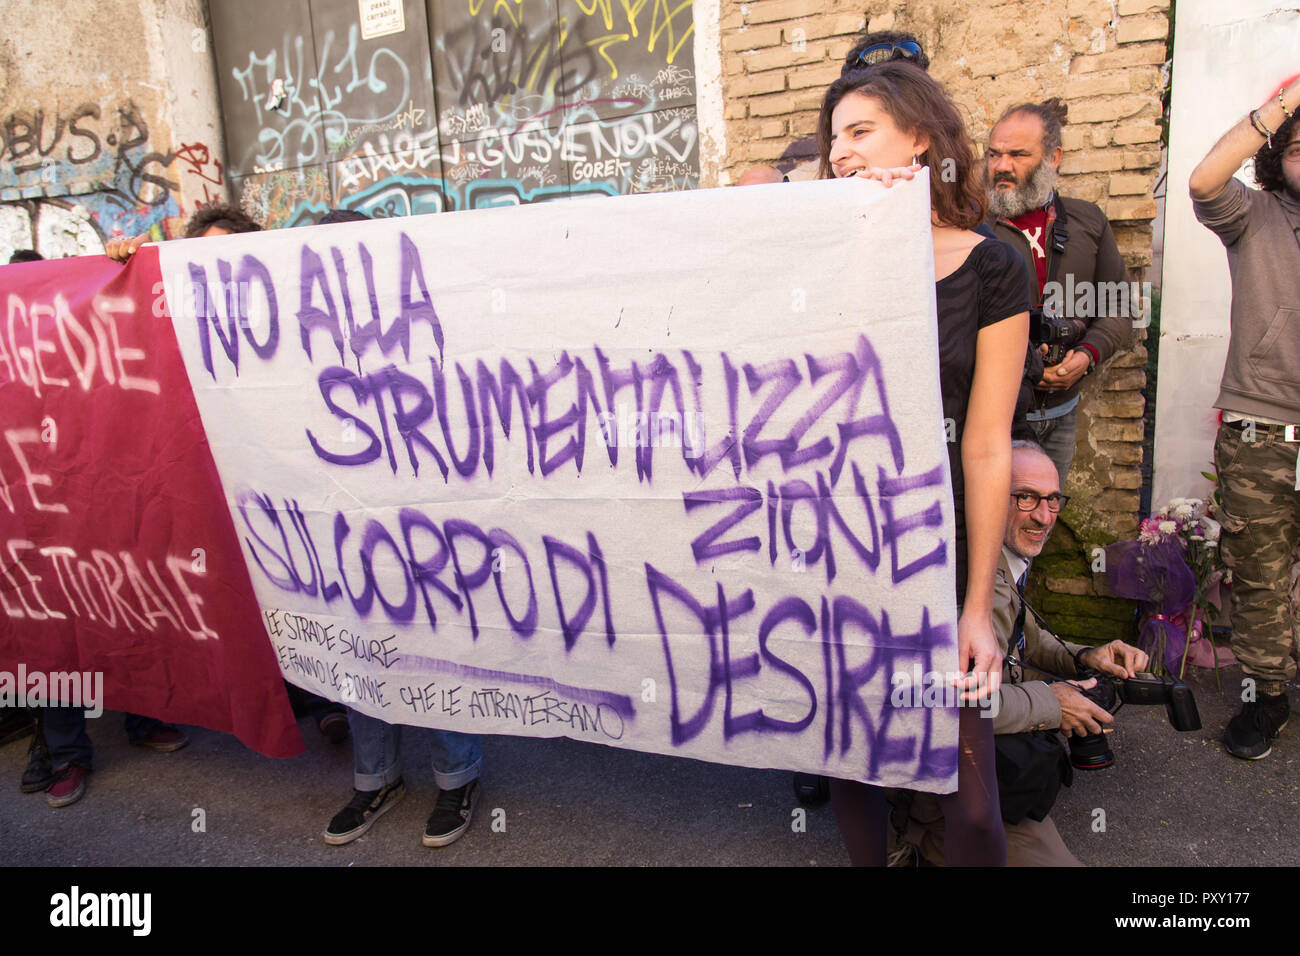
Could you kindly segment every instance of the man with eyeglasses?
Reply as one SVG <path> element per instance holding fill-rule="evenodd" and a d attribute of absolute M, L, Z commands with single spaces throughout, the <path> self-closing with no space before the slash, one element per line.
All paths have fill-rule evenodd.
<path fill-rule="evenodd" d="M 1228 349 L 1216 405 L 1223 412 L 1215 443 L 1215 459 L 1223 505 L 1217 516 L 1222 525 L 1221 552 L 1233 575 L 1232 600 L 1233 650 L 1248 681 L 1243 686 L 1243 707 L 1226 728 L 1224 743 L 1229 754 L 1244 759 L 1261 759 L 1271 754 L 1271 742 L 1287 724 L 1291 713 L 1284 683 L 1296 677 L 1289 598 L 1293 554 L 1300 541 L 1300 122 L 1300 81 L 1292 81 L 1229 129 L 1191 174 L 1188 182 L 1197 219 L 1219 237 L 1226 247 L 1232 286 Z M 1233 176 L 1252 154 L 1257 190 Z"/>
<path fill-rule="evenodd" d="M 1013 442 L 1011 494 L 994 598 L 994 629 L 1006 661 L 997 709 L 993 711 L 994 734 L 1013 734 L 1036 730 L 1059 730 L 1067 736 L 1099 733 L 1114 717 L 1082 694 L 1079 689 L 1095 686 L 1095 678 L 1084 682 L 1070 681 L 1084 668 L 1118 676 L 1132 676 L 1149 666 L 1148 655 L 1123 641 L 1114 641 L 1099 647 L 1088 647 L 1063 641 L 1041 628 L 1024 603 L 1023 588 L 1029 564 L 1042 550 L 1068 498 L 1061 494 L 1057 467 L 1037 443 L 1021 440 Z M 1081 866 L 1066 847 L 1049 815 L 1040 822 L 1027 817 L 1018 823 L 1006 824 L 1008 866 Z M 942 866 L 942 816 L 931 794 L 915 794 L 909 799 L 895 796 L 895 814 L 906 812 L 903 841 L 916 847 L 927 860 Z"/>
<path fill-rule="evenodd" d="M 1080 667 L 1129 678 L 1149 665 L 1148 655 L 1118 639 L 1098 648 L 1072 644 L 1042 632 L 1033 614 L 1022 612 L 1024 583 L 1031 560 L 1041 552 L 1069 496 L 1061 495 L 1057 468 L 1040 445 L 1026 441 L 1013 442 L 1011 500 L 995 592 L 994 627 L 1005 653 L 1028 670 L 1040 667 L 1053 676 L 1074 677 Z M 1022 730 L 1058 728 L 1067 735 L 1098 733 L 1113 717 L 1084 697 L 1071 682 L 1018 681 L 1002 699 L 994 732 L 1009 733 Z M 1014 667 L 1010 676 L 1020 676 Z"/>

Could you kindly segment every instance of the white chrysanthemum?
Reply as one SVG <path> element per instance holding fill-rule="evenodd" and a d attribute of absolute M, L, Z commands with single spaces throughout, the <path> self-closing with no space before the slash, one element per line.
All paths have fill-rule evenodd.
<path fill-rule="evenodd" d="M 1213 519 L 1206 517 L 1200 518 L 1206 541 L 1212 543 L 1218 543 L 1221 533 L 1221 524 Z"/>
<path fill-rule="evenodd" d="M 1164 520 L 1159 522 L 1158 528 L 1161 533 L 1168 534 L 1173 534 L 1177 532 L 1178 528 L 1176 522 L 1171 520 Z"/>

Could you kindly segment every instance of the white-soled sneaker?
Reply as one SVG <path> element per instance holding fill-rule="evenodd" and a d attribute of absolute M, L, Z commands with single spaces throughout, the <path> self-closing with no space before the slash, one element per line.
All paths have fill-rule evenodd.
<path fill-rule="evenodd" d="M 479 781 L 475 779 L 461 788 L 453 790 L 440 790 L 435 807 L 428 820 L 422 842 L 426 847 L 442 847 L 455 842 L 469 827 L 479 795 Z"/>
<path fill-rule="evenodd" d="M 347 806 L 334 816 L 323 835 L 325 842 L 330 845 L 345 845 L 365 834 L 375 821 L 399 802 L 405 792 L 404 783 L 401 779 L 377 791 L 354 791 L 354 796 Z"/>

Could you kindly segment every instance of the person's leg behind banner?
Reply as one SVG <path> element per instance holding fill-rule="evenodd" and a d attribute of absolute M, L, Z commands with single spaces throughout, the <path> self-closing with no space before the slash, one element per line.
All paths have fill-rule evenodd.
<path fill-rule="evenodd" d="M 974 706 L 959 707 L 958 788 L 956 792 L 938 796 L 945 818 L 946 847 L 945 854 L 949 866 L 1006 866 L 1006 839 L 1001 815 L 996 772 L 996 758 L 992 720 L 981 716 L 986 712 Z"/>
<path fill-rule="evenodd" d="M 85 712 L 81 707 L 53 706 L 44 709 L 43 729 L 54 776 L 45 791 L 47 803 L 53 807 L 62 807 L 74 803 L 84 795 L 88 776 L 91 772 L 93 748 L 86 730 Z"/>
<path fill-rule="evenodd" d="M 852 866 L 885 866 L 888 838 L 888 808 L 885 789 L 860 782 L 831 778 L 829 782 L 832 808 L 849 856 Z"/>
<path fill-rule="evenodd" d="M 347 713 L 354 749 L 354 794 L 349 803 L 333 817 L 323 835 L 326 843 L 332 845 L 345 845 L 365 834 L 377 819 L 394 807 L 405 793 L 401 767 L 401 746 L 402 728 L 349 708 Z"/>
<path fill-rule="evenodd" d="M 482 739 L 480 735 L 437 730 L 432 732 L 434 777 L 439 790 L 435 806 L 427 822 L 422 844 L 426 846 L 437 847 L 449 845 L 465 833 L 471 822 L 480 791 L 479 780 L 482 762 Z"/>
<path fill-rule="evenodd" d="M 182 749 L 190 742 L 188 737 L 174 725 L 165 723 L 159 719 L 128 713 L 124 717 L 124 726 L 128 736 L 128 742 L 132 745 L 162 753 L 171 752 Z"/>
<path fill-rule="evenodd" d="M 958 787 L 957 792 L 938 796 L 944 813 L 945 853 L 948 864 L 954 866 L 1004 866 L 1006 862 L 1006 840 L 1000 813 L 995 770 L 995 757 L 991 720 L 981 718 L 982 711 L 974 706 L 959 709 L 958 760 Z M 854 866 L 885 866 L 888 846 L 888 806 L 884 789 L 859 782 L 831 779 L 832 807 Z"/>

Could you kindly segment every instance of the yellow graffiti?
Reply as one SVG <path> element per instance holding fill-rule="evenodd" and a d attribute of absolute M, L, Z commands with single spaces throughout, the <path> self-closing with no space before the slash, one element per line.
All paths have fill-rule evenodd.
<path fill-rule="evenodd" d="M 630 3 L 629 0 L 622 0 L 622 5 L 629 24 L 632 30 L 633 36 L 639 36 L 636 19 L 640 12 L 644 7 L 648 0 L 636 0 Z"/>
<path fill-rule="evenodd" d="M 532 57 L 533 61 L 532 70 L 526 83 L 522 84 L 524 89 L 531 90 L 536 89 L 536 85 L 540 71 L 547 61 L 546 53 L 548 47 L 542 46 L 537 48 Z M 560 50 L 564 47 L 562 38 L 556 50 Z M 562 22 L 561 27 L 562 32 L 564 28 Z M 556 72 L 553 68 L 552 73 Z"/>
<path fill-rule="evenodd" d="M 676 16 L 685 10 L 689 16 L 693 0 L 683 0 L 670 8 L 670 0 L 653 0 L 652 19 L 646 50 L 653 53 L 661 36 L 666 38 L 665 62 L 671 64 L 680 50 L 692 36 L 694 27 L 693 21 L 677 36 Z M 618 5 L 624 15 L 629 33 L 612 33 L 587 41 L 587 46 L 594 47 L 599 55 L 610 67 L 612 80 L 618 77 L 617 65 L 606 51 L 612 45 L 641 37 L 637 19 L 651 0 L 618 0 Z M 589 17 L 599 16 L 606 30 L 614 30 L 614 0 L 574 0 L 582 13 Z M 521 23 L 524 0 L 493 0 L 491 15 L 503 12 L 517 28 Z M 470 16 L 479 16 L 488 0 L 467 0 Z M 567 18 L 561 17 L 558 48 L 563 48 L 568 36 Z M 537 64 L 524 88 L 532 89 L 537 79 Z"/>
<path fill-rule="evenodd" d="M 590 4 L 584 3 L 584 0 L 577 0 L 577 4 L 584 14 L 590 16 L 594 14 L 597 9 L 600 9 L 605 28 L 610 30 L 613 26 L 612 0 L 591 0 Z"/>
<path fill-rule="evenodd" d="M 514 26 L 518 27 L 521 22 L 523 0 L 494 0 L 490 16 L 495 16 L 498 12 L 503 10 Z M 476 17 L 480 14 L 486 0 L 468 0 L 468 7 L 470 15 Z M 512 2 L 515 8 L 510 7 Z"/>
<path fill-rule="evenodd" d="M 630 39 L 630 35 L 626 33 L 612 34 L 594 39 L 587 42 L 587 46 L 597 48 L 596 52 L 610 65 L 610 80 L 617 79 L 619 74 L 616 64 L 605 51 L 607 47 L 616 43 L 625 42 Z"/>
<path fill-rule="evenodd" d="M 671 64 L 679 51 L 693 33 L 693 21 L 685 30 L 679 39 L 676 35 L 675 17 L 684 10 L 690 11 L 692 5 L 691 0 L 684 0 L 674 7 L 668 7 L 669 0 L 654 0 L 651 25 L 647 48 L 652 53 L 660 36 L 667 33 L 665 61 Z M 576 0 L 579 9 L 587 16 L 599 15 L 607 30 L 614 28 L 613 0 Z M 643 9 L 651 0 L 620 0 L 620 6 L 625 16 L 631 37 L 640 37 L 637 20 Z M 590 47 L 610 37 L 605 37 L 588 43 Z M 609 62 L 601 47 L 601 55 Z"/>
<path fill-rule="evenodd" d="M 675 41 L 674 18 L 683 9 L 691 8 L 691 0 L 685 0 L 670 11 L 667 5 L 667 0 L 655 0 L 654 12 L 648 46 L 649 51 L 654 51 L 656 40 L 666 30 L 668 34 L 667 42 L 668 48 L 664 58 L 670 65 L 678 52 L 693 32 L 693 22 L 683 33 L 680 40 Z M 660 22 L 661 10 L 665 15 L 664 21 Z"/>

